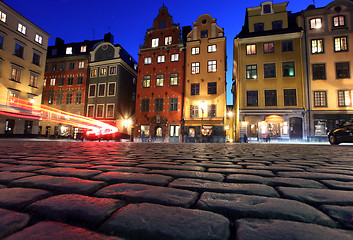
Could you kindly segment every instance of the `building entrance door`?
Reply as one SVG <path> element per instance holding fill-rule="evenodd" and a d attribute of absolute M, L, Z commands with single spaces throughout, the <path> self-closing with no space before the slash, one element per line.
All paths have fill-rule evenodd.
<path fill-rule="evenodd" d="M 14 134 L 15 120 L 13 119 L 6 119 L 5 126 L 5 135 L 12 135 Z"/>
<path fill-rule="evenodd" d="M 163 142 L 163 131 L 162 127 L 156 127 L 155 134 L 155 142 Z"/>
<path fill-rule="evenodd" d="M 27 135 L 32 134 L 33 122 L 34 121 L 28 120 L 25 121 L 24 134 Z"/>
<path fill-rule="evenodd" d="M 290 118 L 289 121 L 290 126 L 289 127 L 290 129 L 289 133 L 291 141 L 293 139 L 302 139 L 303 135 L 302 124 L 302 118 L 296 117 L 292 117 L 294 118 Z"/>

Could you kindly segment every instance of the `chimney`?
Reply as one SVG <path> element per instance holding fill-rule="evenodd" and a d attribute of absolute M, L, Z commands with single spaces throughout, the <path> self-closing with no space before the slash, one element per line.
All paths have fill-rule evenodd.
<path fill-rule="evenodd" d="M 104 42 L 109 42 L 113 44 L 114 42 L 114 37 L 110 32 L 104 35 Z"/>
<path fill-rule="evenodd" d="M 57 37 L 55 41 L 55 46 L 62 45 L 64 45 L 64 40 L 58 37 Z"/>

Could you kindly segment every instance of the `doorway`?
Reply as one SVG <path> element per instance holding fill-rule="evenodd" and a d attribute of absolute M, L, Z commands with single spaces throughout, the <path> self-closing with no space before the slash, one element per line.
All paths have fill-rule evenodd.
<path fill-rule="evenodd" d="M 296 117 L 294 117 L 289 119 L 289 131 L 290 139 L 302 139 L 303 135 L 302 122 L 302 118 Z"/>

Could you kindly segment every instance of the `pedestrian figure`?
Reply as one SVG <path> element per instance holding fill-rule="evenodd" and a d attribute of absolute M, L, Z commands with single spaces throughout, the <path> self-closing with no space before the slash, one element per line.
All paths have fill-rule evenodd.
<path fill-rule="evenodd" d="M 244 134 L 244 143 L 248 143 L 248 138 L 246 134 Z"/>

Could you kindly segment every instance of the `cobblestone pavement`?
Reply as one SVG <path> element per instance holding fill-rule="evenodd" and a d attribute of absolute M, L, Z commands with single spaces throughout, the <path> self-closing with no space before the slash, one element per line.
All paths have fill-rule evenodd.
<path fill-rule="evenodd" d="M 239 240 L 306 239 L 353 239 L 353 146 L 257 144 L 159 144 L 147 143 L 10 141 L 0 140 L 0 239 L 149 239 L 235 239 Z"/>

